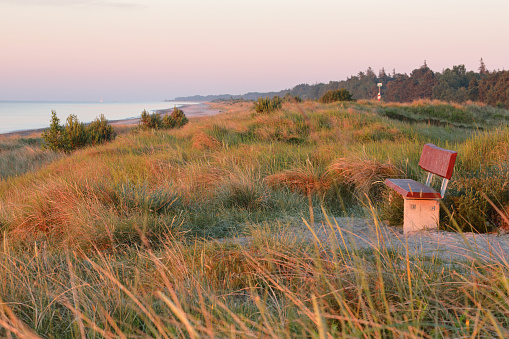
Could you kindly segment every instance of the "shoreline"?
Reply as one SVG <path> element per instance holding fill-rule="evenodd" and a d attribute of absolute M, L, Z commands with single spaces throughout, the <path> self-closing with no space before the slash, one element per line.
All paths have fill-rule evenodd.
<path fill-rule="evenodd" d="M 179 107 L 189 119 L 193 118 L 216 115 L 222 112 L 218 109 L 212 108 L 208 102 L 204 102 L 200 103 L 194 104 L 189 104 L 183 105 Z M 0 133 L 0 137 L 24 137 L 29 136 L 35 134 L 39 134 L 49 128 L 49 126 L 43 128 L 31 129 L 8 132 L 4 133 Z M 138 124 L 141 118 L 138 117 L 133 117 L 129 118 L 112 120 L 108 120 L 109 124 L 113 126 L 134 126 Z M 166 109 L 156 110 L 156 114 L 167 114 L 172 112 L 174 108 L 170 108 Z M 84 124 L 88 125 L 89 123 Z"/>

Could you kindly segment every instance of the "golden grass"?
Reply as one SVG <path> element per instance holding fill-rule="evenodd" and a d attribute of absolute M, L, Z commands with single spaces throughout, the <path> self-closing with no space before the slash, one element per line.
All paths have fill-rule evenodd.
<path fill-rule="evenodd" d="M 201 150 L 207 150 L 216 149 L 222 146 L 221 145 L 215 138 L 214 138 L 210 136 L 203 132 L 199 132 L 195 134 L 194 134 L 192 138 L 192 146 L 194 149 Z"/>
<path fill-rule="evenodd" d="M 94 243 L 101 246 L 111 241 L 111 230 L 108 225 L 108 220 L 115 212 L 106 207 L 112 203 L 113 193 L 105 186 L 101 186 L 95 181 L 92 188 L 88 182 L 77 184 L 71 184 L 61 179 L 54 179 L 53 181 L 36 184 L 34 188 L 21 189 L 11 196 L 8 203 L 2 206 L 1 214 L 9 223 L 10 236 L 19 244 L 28 244 L 36 242 L 49 242 L 54 245 L 69 246 L 79 246 Z"/>
<path fill-rule="evenodd" d="M 366 196 L 376 196 L 377 191 L 383 186 L 383 181 L 387 178 L 396 178 L 405 175 L 402 171 L 395 166 L 389 163 L 382 163 L 372 160 L 355 157 L 339 158 L 328 166 L 328 174 L 338 180 L 354 187 L 354 189 L 357 195 L 362 198 Z"/>
<path fill-rule="evenodd" d="M 276 188 L 283 186 L 300 193 L 307 194 L 311 193 L 322 194 L 331 188 L 332 180 L 326 176 L 318 174 L 313 171 L 306 171 L 306 169 L 299 169 L 295 170 L 288 170 L 265 177 L 264 180 L 269 186 Z"/>
<path fill-rule="evenodd" d="M 7 296 L 0 311 L 0 324 L 4 330 L 20 337 L 74 336 L 78 335 L 126 338 L 136 336 L 163 337 L 323 337 L 412 338 L 483 337 L 506 337 L 509 307 L 508 288 L 504 279 L 508 272 L 508 264 L 492 259 L 473 261 L 468 256 L 452 265 L 430 257 L 410 256 L 403 250 L 391 251 L 384 247 L 374 245 L 364 250 L 342 247 L 340 236 L 312 240 L 298 236 L 293 227 L 281 227 L 276 230 L 256 226 L 253 233 L 254 239 L 240 245 L 234 241 L 222 243 L 199 240 L 187 244 L 169 236 L 157 251 L 147 247 L 128 250 L 125 254 L 93 251 L 53 256 L 40 246 L 16 255 L 5 240 L 0 251 L 0 293 Z M 336 226 L 333 221 L 327 221 L 324 228 L 333 233 Z"/>

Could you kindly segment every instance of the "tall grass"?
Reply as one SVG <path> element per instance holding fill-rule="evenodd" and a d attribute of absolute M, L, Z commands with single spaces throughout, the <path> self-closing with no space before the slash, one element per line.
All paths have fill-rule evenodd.
<path fill-rule="evenodd" d="M 89 337 L 128 337 L 142 335 L 153 337 L 266 337 L 407 337 L 504 337 L 508 335 L 509 307 L 509 289 L 506 283 L 509 265 L 497 259 L 476 259 L 465 255 L 461 260 L 449 263 L 438 258 L 416 255 L 405 248 L 391 249 L 382 243 L 362 246 L 349 236 L 348 226 L 339 227 L 333 219 L 328 219 L 320 235 L 309 238 L 287 226 L 279 227 L 275 234 L 273 228 L 253 227 L 249 241 L 217 243 L 202 241 L 186 243 L 172 236 L 162 240 L 162 246 L 155 250 L 145 246 L 112 252 L 98 250 L 60 255 L 38 245 L 22 252 L 11 247 L 9 239 L 4 237 L 0 260 L 1 292 L 4 304 L 0 312 L 4 335 L 36 333 L 44 337 L 78 337 L 84 334 Z M 373 222 L 373 233 L 379 228 Z"/>
<path fill-rule="evenodd" d="M 437 127 L 424 124 L 410 125 L 378 116 L 377 110 L 386 106 L 369 103 L 346 103 L 326 105 L 315 103 L 302 103 L 297 109 L 295 104 L 285 103 L 281 110 L 270 115 L 252 115 L 248 105 L 228 105 L 230 112 L 218 117 L 201 119 L 174 131 L 142 131 L 124 132 L 112 143 L 79 151 L 32 174 L 0 183 L 0 190 L 4 196 L 0 217 L 8 231 L 24 235 L 19 239 L 37 239 L 41 236 L 63 244 L 65 238 L 76 238 L 74 232 L 78 229 L 96 239 L 99 246 L 116 246 L 117 241 L 140 241 L 136 223 L 145 218 L 147 227 L 156 231 L 177 224 L 192 234 L 209 237 L 221 237 L 241 231 L 246 222 L 272 221 L 289 215 L 298 216 L 321 215 L 320 203 L 329 211 L 339 215 L 364 204 L 366 197 L 379 202 L 385 199 L 383 178 L 398 176 L 422 180 L 425 174 L 417 165 L 423 142 L 434 142 L 440 146 L 456 149 L 460 152 L 455 179 L 451 184 L 447 207 L 462 214 L 475 209 L 474 215 L 460 220 L 465 227 L 473 223 L 500 225 L 500 220 L 483 198 L 471 199 L 473 193 L 462 188 L 475 178 L 494 201 L 504 210 L 507 199 L 502 185 L 496 180 L 485 180 L 490 174 L 505 175 L 503 167 L 507 133 L 504 129 L 486 132 L 458 130 L 454 127 Z M 434 107 L 432 103 L 420 102 L 410 105 L 398 105 L 399 109 Z M 390 207 L 389 214 L 396 215 L 400 205 Z M 444 217 L 444 228 L 454 222 Z M 113 241 L 106 234 L 120 235 Z M 472 209 L 467 200 L 480 207 Z M 174 201 L 171 208 L 163 207 Z M 160 206 L 151 206 L 155 200 Z M 126 204 L 128 191 L 131 195 Z"/>
<path fill-rule="evenodd" d="M 42 150 L 40 146 L 42 142 L 40 136 L 36 136 L 32 137 L 25 137 L 21 138 L 17 137 L 0 137 L 0 179 L 4 179 L 9 177 L 22 175 L 28 172 L 34 171 L 40 168 L 46 164 L 50 163 L 62 157 L 62 154 L 50 151 L 51 150 Z"/>
<path fill-rule="evenodd" d="M 397 222 L 401 208 L 395 200 L 388 207 L 383 179 L 398 176 L 423 180 L 425 174 L 417 165 L 423 143 L 430 142 L 460 152 L 443 210 L 442 227 L 478 231 L 496 230 L 504 221 L 499 212 L 509 211 L 507 148 L 509 132 L 505 126 L 494 130 L 492 122 L 477 126 L 435 126 L 429 123 L 411 123 L 388 118 L 382 111 L 392 109 L 414 114 L 447 110 L 467 111 L 469 115 L 504 122 L 506 111 L 479 106 L 421 102 L 408 105 L 391 105 L 366 102 L 325 104 L 306 102 L 298 105 L 284 102 L 281 109 L 268 115 L 253 115 L 251 104 L 224 104 L 219 108 L 226 113 L 212 118 L 193 119 L 179 130 L 123 130 L 114 142 L 65 155 L 49 153 L 39 160 L 27 160 L 27 169 L 7 170 L 0 183 L 0 225 L 2 245 L 0 251 L 0 336 L 87 337 L 268 337 L 507 337 L 509 311 L 507 279 L 508 266 L 503 256 L 473 258 L 465 254 L 456 262 L 412 252 L 406 246 L 388 247 L 381 236 L 367 246 L 361 246 L 347 228 L 341 228 L 332 217 L 349 216 L 364 217 L 369 210 L 373 224 L 370 234 L 381 234 L 380 211 L 384 208 Z M 0 164 L 20 161 L 36 147 L 21 140 L 0 140 Z"/>

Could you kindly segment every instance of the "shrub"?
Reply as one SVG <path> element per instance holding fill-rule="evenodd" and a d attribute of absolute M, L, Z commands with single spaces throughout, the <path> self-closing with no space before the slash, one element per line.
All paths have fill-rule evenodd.
<path fill-rule="evenodd" d="M 258 98 L 254 105 L 254 108 L 257 113 L 270 113 L 274 111 L 278 110 L 282 108 L 282 101 L 280 97 L 279 96 L 275 96 L 271 99 L 267 98 Z"/>
<path fill-rule="evenodd" d="M 185 115 L 183 111 L 176 107 L 175 107 L 172 113 L 168 115 L 168 113 L 162 120 L 162 126 L 165 128 L 179 128 L 185 125 L 189 121 L 187 117 Z"/>
<path fill-rule="evenodd" d="M 56 111 L 52 110 L 52 116 L 51 120 L 50 127 L 42 133 L 42 137 L 44 141 L 43 148 L 49 149 L 54 151 L 63 150 L 65 145 L 64 136 L 64 127 L 60 125 L 60 121 L 57 116 Z"/>
<path fill-rule="evenodd" d="M 349 91 L 343 88 L 343 89 L 336 90 L 332 91 L 329 91 L 320 98 L 320 102 L 325 103 L 330 103 L 338 101 L 352 101 L 354 100 L 352 96 Z"/>
<path fill-rule="evenodd" d="M 55 151 L 61 151 L 68 152 L 85 146 L 91 144 L 93 145 L 112 140 L 116 137 L 112 126 L 108 124 L 108 120 L 102 114 L 100 118 L 97 118 L 87 127 L 77 119 L 76 115 L 69 115 L 65 126 L 60 125 L 60 121 L 55 111 L 52 109 L 52 117 L 50 127 L 42 133 L 43 143 L 42 148 L 49 149 Z"/>
<path fill-rule="evenodd" d="M 166 129 L 179 128 L 185 125 L 189 120 L 185 115 L 183 111 L 176 107 L 175 107 L 172 113 L 164 116 L 162 119 L 159 114 L 155 113 L 150 114 L 145 110 L 141 113 L 140 124 L 141 128 L 146 129 L 155 129 L 164 128 Z"/>
<path fill-rule="evenodd" d="M 93 145 L 99 144 L 104 142 L 113 140 L 116 136 L 116 133 L 114 131 L 113 126 L 110 125 L 104 115 L 101 114 L 101 116 L 92 121 L 88 127 L 89 142 Z"/>
<path fill-rule="evenodd" d="M 161 127 L 162 125 L 162 121 L 159 115 L 155 113 L 149 114 L 145 109 L 141 114 L 140 123 L 141 127 L 145 129 L 157 129 Z"/>
<path fill-rule="evenodd" d="M 86 129 L 85 125 L 81 122 L 79 122 L 76 115 L 71 114 L 67 119 L 66 125 L 64 129 L 64 146 L 65 150 L 71 150 L 83 147 L 88 144 L 89 136 Z"/>

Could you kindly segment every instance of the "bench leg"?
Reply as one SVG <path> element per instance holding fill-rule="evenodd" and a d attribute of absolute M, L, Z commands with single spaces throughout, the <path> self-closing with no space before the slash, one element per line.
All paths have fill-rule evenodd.
<path fill-rule="evenodd" d="M 404 199 L 404 222 L 403 229 L 405 234 L 426 229 L 437 229 L 439 221 L 439 199 Z"/>

